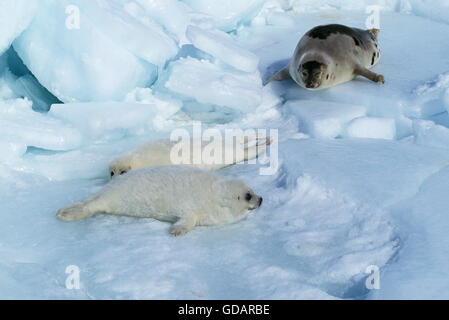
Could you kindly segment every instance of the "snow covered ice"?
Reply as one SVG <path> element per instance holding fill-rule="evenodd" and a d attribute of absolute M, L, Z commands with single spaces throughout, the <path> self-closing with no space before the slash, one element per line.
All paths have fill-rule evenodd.
<path fill-rule="evenodd" d="M 239 24 L 247 22 L 258 13 L 264 3 L 264 0 L 250 0 L 246 1 L 234 0 L 221 1 L 211 5 L 210 1 L 206 0 L 181 0 L 198 12 L 210 15 L 217 20 L 217 26 L 224 31 L 233 31 Z"/>
<path fill-rule="evenodd" d="M 449 7 L 446 1 L 404 0 L 381 1 L 317 0 L 257 0 L 245 1 L 169 0 L 22 1 L 2 0 L 0 7 L 0 195 L 0 298 L 177 299 L 366 299 L 449 298 L 448 218 L 449 138 Z M 237 224 L 221 227 L 198 227 L 181 239 L 168 236 L 169 224 L 155 220 L 101 215 L 71 224 L 59 222 L 54 215 L 59 208 L 92 195 L 108 182 L 108 163 L 117 156 L 150 139 L 168 138 L 175 127 L 190 130 L 192 122 L 202 119 L 204 128 L 279 129 L 279 168 L 274 175 L 262 176 L 258 171 L 268 163 L 237 165 L 221 170 L 221 174 L 240 178 L 265 199 L 261 208 Z M 263 81 L 287 64 L 300 37 L 316 24 L 338 23 L 363 28 L 369 14 L 366 7 L 380 4 L 380 44 L 383 56 L 374 71 L 386 75 L 384 87 L 361 78 L 323 91 L 306 91 L 290 80 L 263 85 Z M 80 267 L 81 290 L 67 290 L 65 269 L 72 264 Z M 369 290 L 365 285 L 368 266 L 380 267 L 380 290 Z"/>
<path fill-rule="evenodd" d="M 37 8 L 37 0 L 3 0 L 0 5 L 0 30 L 2 30 L 0 37 L 0 54 L 1 54 L 8 49 L 14 39 L 22 32 L 26 29 L 31 22 Z"/>
<path fill-rule="evenodd" d="M 331 102 L 321 101 L 295 100 L 290 100 L 283 106 L 297 116 L 299 121 L 299 125 L 302 131 L 316 138 L 335 138 L 341 135 L 345 127 L 352 120 L 366 115 L 366 109 L 362 106 L 347 104 L 339 104 Z"/>
<path fill-rule="evenodd" d="M 14 48 L 31 72 L 39 79 L 40 83 L 63 102 L 96 101 L 123 99 L 127 93 L 136 87 L 148 85 L 156 80 L 157 66 L 138 57 L 142 56 L 151 59 L 142 53 L 145 48 L 145 42 L 139 46 L 133 42 L 141 51 L 133 51 L 132 44 L 128 43 L 130 35 L 136 33 L 137 39 L 146 31 L 139 29 L 140 23 L 135 19 L 137 26 L 127 24 L 120 16 L 115 16 L 111 13 L 105 14 L 106 23 L 115 25 L 126 24 L 129 29 L 120 28 L 120 34 L 115 29 L 112 37 L 104 33 L 96 15 L 103 11 L 99 6 L 84 5 L 87 13 L 80 17 L 79 26 L 75 23 L 66 27 L 67 20 L 66 9 L 70 1 L 41 0 L 37 12 L 31 24 L 14 42 Z M 151 35 L 155 35 L 162 30 L 153 31 L 144 29 Z M 165 54 L 165 48 L 162 44 L 160 48 L 161 54 Z M 160 59 L 150 60 L 154 62 L 163 63 Z"/>
<path fill-rule="evenodd" d="M 136 133 L 147 134 L 153 130 L 161 130 L 164 126 L 165 119 L 176 113 L 181 108 L 181 103 L 175 100 L 164 103 L 164 100 L 156 100 L 154 104 L 126 102 L 96 103 L 80 103 L 54 104 L 48 114 L 77 128 L 82 132 L 86 139 L 98 139 L 105 136 L 111 135 L 116 139 L 118 134 L 122 131 L 121 135 Z M 105 116 L 105 114 L 114 114 L 119 116 Z M 90 114 L 87 120 L 85 114 Z"/>
<path fill-rule="evenodd" d="M 213 32 L 193 26 L 189 26 L 187 30 L 187 36 L 194 46 L 208 53 L 235 68 L 247 72 L 254 72 L 257 70 L 259 59 L 256 55 L 236 45 L 232 38 L 227 34 L 218 30 Z"/>
<path fill-rule="evenodd" d="M 395 123 L 394 119 L 386 118 L 361 117 L 353 120 L 349 123 L 346 129 L 346 133 L 349 137 L 360 138 L 385 139 L 390 140 L 395 139 L 396 133 Z"/>
<path fill-rule="evenodd" d="M 222 106 L 226 106 L 247 112 L 252 110 L 258 106 L 262 101 L 262 85 L 259 73 L 251 74 L 246 74 L 229 70 L 224 70 L 216 63 L 212 63 L 206 60 L 199 60 L 189 57 L 187 58 L 182 58 L 170 64 L 170 76 L 165 85 L 166 88 L 183 96 L 193 98 L 197 101 L 204 104 L 212 104 Z"/>

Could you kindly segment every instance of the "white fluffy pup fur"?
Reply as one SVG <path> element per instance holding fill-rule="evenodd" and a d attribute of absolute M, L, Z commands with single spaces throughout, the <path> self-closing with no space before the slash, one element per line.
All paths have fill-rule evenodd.
<path fill-rule="evenodd" d="M 226 178 L 191 166 L 156 166 L 139 169 L 112 180 L 101 190 L 95 195 L 80 203 L 76 203 L 57 211 L 57 217 L 64 221 L 74 221 L 90 217 L 98 213 L 103 213 L 155 219 L 174 223 L 170 230 L 171 234 L 178 236 L 183 235 L 191 230 L 196 226 L 214 226 L 227 224 L 235 222 L 244 217 L 248 212 L 257 208 L 262 204 L 262 198 L 254 193 L 245 183 L 239 180 Z"/>
<path fill-rule="evenodd" d="M 149 166 L 156 166 L 173 165 L 170 156 L 171 151 L 177 143 L 167 139 L 162 139 L 158 140 L 154 140 L 142 145 L 131 151 L 113 160 L 108 168 L 111 179 L 130 171 Z M 248 160 L 254 159 L 265 152 L 271 141 L 269 138 L 259 139 L 255 137 L 248 137 L 237 142 L 237 147 L 242 148 L 244 154 L 238 154 L 235 150 L 235 145 L 223 144 L 222 153 L 223 157 L 229 152 L 233 152 L 234 158 L 231 164 L 226 164 L 224 160 L 219 164 L 208 164 L 203 162 L 199 164 L 194 164 L 193 157 L 193 152 L 190 152 L 190 165 L 207 170 L 217 170 L 233 164 Z M 206 145 L 203 141 L 202 146 L 202 152 Z M 190 141 L 190 147 L 194 144 Z"/>

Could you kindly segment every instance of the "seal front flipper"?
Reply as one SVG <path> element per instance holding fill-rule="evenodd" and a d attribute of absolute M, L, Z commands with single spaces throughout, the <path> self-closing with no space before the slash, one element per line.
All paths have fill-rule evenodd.
<path fill-rule="evenodd" d="M 269 78 L 268 79 L 265 83 L 265 85 L 273 81 L 280 81 L 285 80 L 290 78 L 289 66 L 286 67 L 280 71 L 279 71 Z"/>
<path fill-rule="evenodd" d="M 193 229 L 196 225 L 197 221 L 197 219 L 195 215 L 189 215 L 189 216 L 181 218 L 175 223 L 173 225 L 170 229 L 170 234 L 174 235 L 175 236 L 182 236 Z"/>
<path fill-rule="evenodd" d="M 384 84 L 385 82 L 384 76 L 379 74 L 377 74 L 361 66 L 359 66 L 355 68 L 354 73 L 355 75 L 359 75 L 364 77 L 372 81 L 377 83 Z"/>

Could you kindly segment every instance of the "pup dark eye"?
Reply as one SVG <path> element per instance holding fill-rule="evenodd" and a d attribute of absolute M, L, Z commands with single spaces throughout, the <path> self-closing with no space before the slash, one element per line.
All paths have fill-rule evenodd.
<path fill-rule="evenodd" d="M 114 172 L 112 170 L 110 173 L 111 178 L 112 177 L 114 176 Z"/>
<path fill-rule="evenodd" d="M 246 201 L 250 201 L 252 199 L 252 195 L 250 193 L 246 193 L 245 198 Z"/>
<path fill-rule="evenodd" d="M 307 77 L 308 76 L 307 72 L 304 72 L 302 73 L 304 77 Z"/>
<path fill-rule="evenodd" d="M 128 172 L 126 170 L 122 170 L 121 172 L 120 170 L 120 175 L 122 175 Z"/>

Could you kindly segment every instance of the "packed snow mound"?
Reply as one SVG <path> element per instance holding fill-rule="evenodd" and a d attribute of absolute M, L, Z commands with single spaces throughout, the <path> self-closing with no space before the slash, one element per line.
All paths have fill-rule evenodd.
<path fill-rule="evenodd" d="M 447 217 L 447 209 L 449 205 L 449 199 L 447 195 L 447 182 L 449 178 L 449 168 L 447 166 L 424 181 L 417 194 L 403 202 L 401 206 L 394 207 L 392 214 L 397 217 L 396 223 L 401 225 L 401 237 L 406 239 L 406 244 L 398 255 L 397 261 L 386 268 L 381 277 L 381 290 L 371 291 L 370 299 L 449 299 L 449 293 L 447 289 L 449 285 L 449 240 L 447 233 L 449 226 L 449 221 Z"/>
<path fill-rule="evenodd" d="M 285 165 L 291 170 L 287 176 L 288 181 L 302 175 L 310 175 L 329 189 L 334 190 L 352 199 L 356 199 L 361 203 L 378 208 L 384 208 L 413 196 L 425 179 L 446 166 L 449 160 L 448 150 L 415 145 L 411 142 L 402 142 L 377 139 L 344 139 L 330 140 L 303 139 L 299 140 L 290 140 L 281 145 L 284 151 L 280 151 L 285 159 Z M 289 152 L 295 156 L 288 156 Z"/>
<path fill-rule="evenodd" d="M 366 113 L 366 108 L 358 105 L 345 104 L 341 104 L 333 102 L 306 100 L 290 100 L 283 106 L 298 117 L 299 125 L 300 130 L 307 134 L 317 138 L 335 138 L 343 134 L 345 126 L 352 120 L 364 116 Z"/>
<path fill-rule="evenodd" d="M 82 103 L 54 104 L 50 110 L 49 115 L 60 120 L 68 123 L 79 130 L 87 141 L 91 139 L 118 139 L 128 135 L 137 135 L 148 134 L 155 131 L 163 130 L 167 124 L 167 119 L 174 115 L 181 107 L 181 102 L 174 100 L 166 101 L 154 98 L 153 103 L 114 102 L 108 103 Z"/>
<path fill-rule="evenodd" d="M 142 21 L 148 20 L 148 17 L 161 25 L 175 40 L 180 46 L 187 43 L 186 33 L 187 26 L 193 22 L 194 18 L 194 14 L 193 10 L 183 3 L 177 0 L 139 0 L 135 1 L 130 1 L 125 3 L 124 7 L 126 11 Z"/>
<path fill-rule="evenodd" d="M 427 81 L 423 84 L 419 85 L 414 91 L 419 96 L 437 92 L 442 89 L 445 89 L 449 87 L 449 72 L 445 72 L 445 73 L 440 74 L 434 79 Z"/>
<path fill-rule="evenodd" d="M 343 297 L 347 294 L 358 294 L 347 292 L 366 277 L 365 270 L 371 265 L 384 266 L 397 250 L 397 240 L 391 225 L 386 217 L 386 213 L 374 208 L 366 207 L 332 189 L 324 188 L 316 179 L 306 174 L 298 177 L 295 182 L 291 176 L 285 187 L 289 190 L 288 196 L 276 200 L 283 204 L 277 209 L 277 214 L 267 217 L 267 222 L 276 232 L 287 255 L 297 259 L 303 273 L 302 277 L 309 285 L 317 285 L 324 291 L 334 296 Z M 290 169 L 292 164 L 285 166 L 286 174 L 296 175 Z M 358 295 L 364 295 L 362 290 Z"/>
<path fill-rule="evenodd" d="M 237 71 L 232 69 L 228 70 L 221 68 L 217 63 L 213 63 L 207 60 L 198 60 L 190 57 L 182 58 L 169 64 L 168 79 L 165 83 L 166 88 L 185 97 L 191 98 L 203 104 L 212 104 L 220 106 L 225 106 L 245 112 L 249 112 L 258 106 L 262 101 L 262 81 L 259 73 L 246 73 Z"/>
<path fill-rule="evenodd" d="M 126 49 L 126 43 L 115 42 L 99 29 L 101 19 L 94 14 L 98 8 L 92 9 L 93 18 L 86 14 L 80 15 L 79 26 L 76 17 L 77 9 L 70 6 L 70 1 L 43 0 L 40 4 L 37 14 L 31 25 L 14 42 L 14 48 L 25 64 L 44 87 L 64 102 L 97 101 L 119 100 L 124 98 L 127 93 L 138 86 L 142 87 L 151 84 L 157 78 L 157 67 L 140 59 L 135 55 Z M 75 10 L 70 12 L 73 17 L 65 13 L 67 8 Z M 128 34 L 129 39 L 133 39 L 134 34 Z M 117 37 L 124 36 L 121 32 Z M 88 5 L 86 12 L 90 13 Z"/>
<path fill-rule="evenodd" d="M 75 179 L 93 180 L 98 179 L 104 180 L 109 176 L 109 172 L 108 168 L 111 161 L 121 154 L 140 144 L 148 141 L 147 139 L 143 139 L 139 136 L 131 135 L 127 138 L 125 133 L 118 133 L 114 135 L 95 137 L 87 139 L 82 135 L 83 145 L 78 148 L 64 152 L 50 152 L 45 150 L 35 149 L 29 149 L 22 157 L 6 163 L 10 169 L 14 169 L 31 174 L 53 181 L 71 181 L 76 177 Z M 161 135 L 155 134 L 155 138 L 165 138 L 166 134 Z M 85 140 L 97 142 L 94 144 L 84 144 Z M 102 143 L 101 139 L 106 140 L 107 138 L 108 144 Z M 124 132 L 128 131 L 132 134 L 132 130 L 123 130 Z"/>
<path fill-rule="evenodd" d="M 13 41 L 22 31 L 26 29 L 31 22 L 35 14 L 37 7 L 37 0 L 2 0 L 0 4 L 0 55 L 2 55 L 10 46 Z"/>
<path fill-rule="evenodd" d="M 415 143 L 421 145 L 443 148 L 449 148 L 449 128 L 436 124 L 432 121 L 420 120 L 414 120 L 413 124 Z"/>
<path fill-rule="evenodd" d="M 178 51 L 178 47 L 174 39 L 167 35 L 162 26 L 148 18 L 144 19 L 137 19 L 126 11 L 126 7 L 122 5 L 123 1 L 113 0 L 105 1 L 79 0 L 80 10 L 82 10 L 82 18 L 87 17 L 91 22 L 102 21 L 91 25 L 112 40 L 118 46 L 123 47 L 136 56 L 152 64 L 163 67 L 166 61 L 174 57 Z"/>
<path fill-rule="evenodd" d="M 358 138 L 383 139 L 390 140 L 394 140 L 396 137 L 396 124 L 394 119 L 388 118 L 362 117 L 353 120 L 347 125 L 346 130 L 347 137 Z"/>
<path fill-rule="evenodd" d="M 76 129 L 69 125 L 64 124 L 62 121 L 34 111 L 32 109 L 32 102 L 26 99 L 20 99 L 0 101 L 0 131 L 3 138 L 7 143 L 13 143 L 24 145 L 28 147 L 35 147 L 50 150 L 68 150 L 78 148 L 81 144 L 81 135 Z"/>
<path fill-rule="evenodd" d="M 217 58 L 238 70 L 241 70 L 249 73 L 253 73 L 257 70 L 259 59 L 256 55 L 238 45 L 227 33 L 217 30 L 205 30 L 195 26 L 189 26 L 187 30 L 187 37 L 196 48 L 200 49 Z"/>
<path fill-rule="evenodd" d="M 423 82 L 413 89 L 413 97 L 404 110 L 404 114 L 411 119 L 418 119 L 433 120 L 442 114 L 447 113 L 448 97 L 447 93 L 449 89 L 449 72 L 444 72 L 429 80 Z"/>

